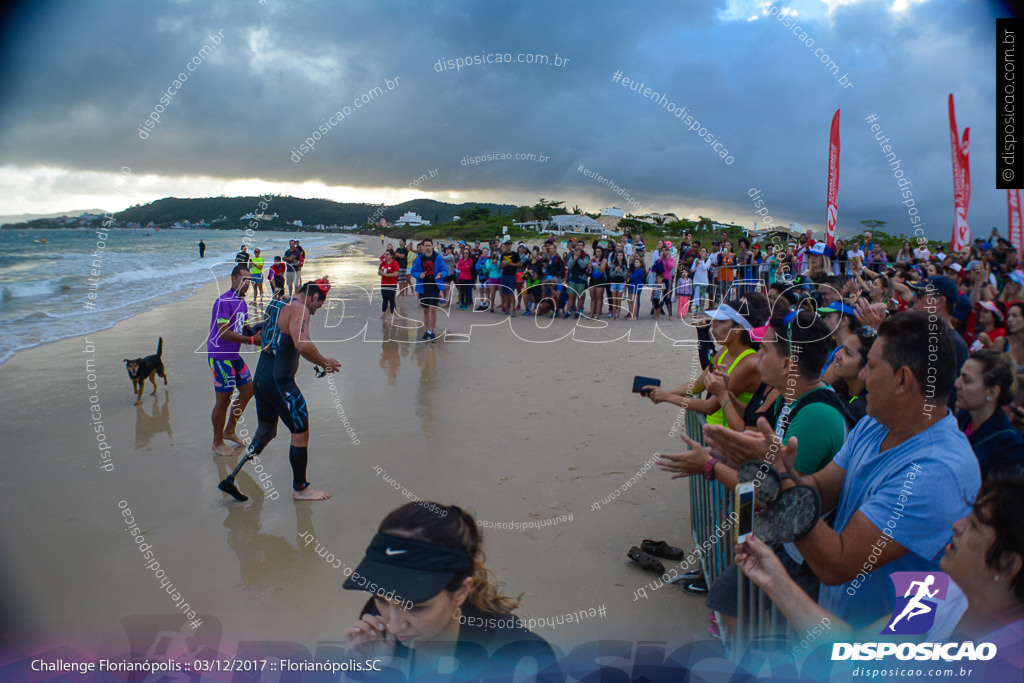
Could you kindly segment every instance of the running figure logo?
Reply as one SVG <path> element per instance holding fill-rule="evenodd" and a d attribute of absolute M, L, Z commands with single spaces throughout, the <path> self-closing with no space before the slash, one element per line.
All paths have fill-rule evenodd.
<path fill-rule="evenodd" d="M 945 601 L 949 585 L 949 576 L 942 572 L 895 572 L 890 575 L 894 585 L 896 597 L 892 621 L 883 629 L 882 633 L 911 635 L 924 634 L 932 627 L 936 616 L 937 600 Z"/>

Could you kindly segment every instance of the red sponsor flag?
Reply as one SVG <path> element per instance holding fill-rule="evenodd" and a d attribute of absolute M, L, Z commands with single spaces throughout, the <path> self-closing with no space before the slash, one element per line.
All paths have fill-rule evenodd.
<path fill-rule="evenodd" d="M 831 125 L 829 147 L 827 203 L 826 226 L 826 244 L 831 250 L 835 248 L 834 240 L 838 209 L 837 203 L 839 180 L 840 137 L 839 132 L 840 111 L 838 108 L 832 119 Z"/>
<path fill-rule="evenodd" d="M 955 219 L 953 229 L 952 247 L 954 251 L 969 245 L 971 241 L 971 232 L 967 219 L 971 191 L 969 161 L 969 128 L 965 128 L 962 141 L 959 139 L 955 117 L 953 95 L 949 94 L 948 100 L 954 188 L 955 210 Z"/>
<path fill-rule="evenodd" d="M 1020 189 L 1007 189 L 1008 213 L 1008 230 L 1010 242 L 1018 251 L 1022 251 L 1022 224 Z"/>

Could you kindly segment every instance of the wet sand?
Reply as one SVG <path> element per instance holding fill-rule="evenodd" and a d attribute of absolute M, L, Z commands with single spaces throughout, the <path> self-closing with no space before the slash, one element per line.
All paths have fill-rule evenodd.
<path fill-rule="evenodd" d="M 690 379 L 695 350 L 655 333 L 653 320 L 586 323 L 603 329 L 587 330 L 570 320 L 555 320 L 545 332 L 530 318 L 453 311 L 438 327 L 464 336 L 458 341 L 418 344 L 420 311 L 411 295 L 399 299 L 400 313 L 416 321 L 388 333 L 379 320 L 379 297 L 368 303 L 354 287 L 374 285 L 379 241 L 369 237 L 361 248 L 306 263 L 304 278 L 330 274 L 338 300 L 315 317 L 312 335 L 324 353 L 343 362 L 339 375 L 317 380 L 308 362 L 302 360 L 297 378 L 311 412 L 309 481 L 335 495 L 328 503 L 292 503 L 285 428 L 261 457 L 280 498 L 262 501 L 250 464 L 237 482 L 253 498 L 246 504 L 234 502 L 215 488 L 235 461 L 211 456 L 212 389 L 204 342 L 217 287 L 212 283 L 190 299 L 157 308 L 98 333 L 23 350 L 0 367 L 7 467 L 0 484 L 0 569 L 7 636 L 30 652 L 65 644 L 89 653 L 126 643 L 125 628 L 143 615 L 180 615 L 182 601 L 198 614 L 206 634 L 215 626 L 224 653 L 249 640 L 293 641 L 314 651 L 317 643 L 341 641 L 368 595 L 340 590 L 345 575 L 316 553 L 317 546 L 354 568 L 383 516 L 413 495 L 467 508 L 481 521 L 499 523 L 541 521 L 572 514 L 572 520 L 525 530 L 484 528 L 487 563 L 511 595 L 525 594 L 519 616 L 539 619 L 604 606 L 605 617 L 535 630 L 563 650 L 599 638 L 679 644 L 708 639 L 704 602 L 670 585 L 638 599 L 634 591 L 656 578 L 625 559 L 627 549 L 648 537 L 691 549 L 687 483 L 655 469 L 598 510 L 593 505 L 624 485 L 658 451 L 681 451 L 679 439 L 668 435 L 679 413 L 672 405 L 656 406 L 630 392 L 634 374 L 659 377 L 670 387 Z M 169 381 L 137 406 L 122 360 L 152 353 L 161 335 Z M 160 566 L 182 597 L 172 601 L 134 543 L 121 509 L 128 508 Z M 659 325 L 677 339 L 695 339 L 692 329 L 664 317 Z M 95 412 L 111 447 L 107 472 L 97 448 Z M 87 360 L 94 357 L 95 391 L 89 388 Z M 244 426 L 254 429 L 255 405 L 249 405 Z M 257 355 L 247 351 L 244 359 L 254 370 Z"/>

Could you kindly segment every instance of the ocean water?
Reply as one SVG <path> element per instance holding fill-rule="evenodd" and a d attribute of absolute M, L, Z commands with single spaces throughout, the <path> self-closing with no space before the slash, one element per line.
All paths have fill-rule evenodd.
<path fill-rule="evenodd" d="M 0 364 L 8 359 L 18 350 L 111 327 L 117 322 L 163 304 L 187 298 L 203 285 L 228 277 L 245 232 L 206 230 L 106 230 L 106 241 L 99 244 L 96 230 L 79 229 L 51 230 L 0 230 L 0 326 Z M 258 231 L 249 244 L 249 253 L 257 246 L 268 264 L 287 249 L 289 239 L 299 238 L 309 260 L 331 252 L 329 246 L 353 242 L 355 238 L 347 235 Z M 201 239 L 207 244 L 206 258 L 199 258 L 198 244 Z M 99 276 L 92 275 L 94 260 L 99 266 Z M 91 291 L 96 293 L 96 299 L 87 298 Z"/>

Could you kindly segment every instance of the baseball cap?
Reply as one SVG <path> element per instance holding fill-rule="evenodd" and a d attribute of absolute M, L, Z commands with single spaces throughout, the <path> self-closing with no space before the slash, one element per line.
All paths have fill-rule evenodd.
<path fill-rule="evenodd" d="M 1005 317 L 1003 313 L 995 303 L 991 301 L 982 301 L 978 303 L 980 307 L 990 311 L 1001 321 L 1003 321 Z"/>
<path fill-rule="evenodd" d="M 1013 271 L 1009 274 L 1009 278 L 1015 282 L 1019 284 L 1024 285 L 1024 271 L 1018 270 Z"/>
<path fill-rule="evenodd" d="M 327 277 L 323 277 L 313 281 L 313 284 L 316 285 L 323 295 L 325 298 L 330 290 L 331 286 Z"/>
<path fill-rule="evenodd" d="M 958 289 L 952 279 L 947 276 L 931 276 L 922 281 L 914 283 L 909 283 L 909 287 L 918 292 L 932 291 L 939 295 L 944 296 L 951 311 L 953 307 L 959 299 L 959 294 Z"/>
<path fill-rule="evenodd" d="M 347 590 L 360 590 L 374 592 L 380 589 L 414 603 L 424 602 L 439 594 L 450 582 L 457 573 L 468 571 L 472 568 L 472 558 L 467 551 L 418 540 L 381 533 L 374 536 L 355 572 L 344 581 L 343 588 Z"/>
<path fill-rule="evenodd" d="M 771 326 L 769 321 L 763 325 L 749 329 L 749 335 L 752 341 L 762 343 L 768 330 Z M 798 313 L 797 308 L 788 312 L 783 319 L 783 325 L 790 325 Z"/>
<path fill-rule="evenodd" d="M 814 244 L 809 250 L 810 254 L 820 255 L 824 255 L 826 246 L 824 242 L 819 241 Z"/>
<path fill-rule="evenodd" d="M 821 307 L 817 309 L 819 315 L 824 316 L 833 313 L 839 313 L 854 317 L 859 318 L 858 312 L 850 306 L 844 303 L 836 301 L 825 307 Z"/>

